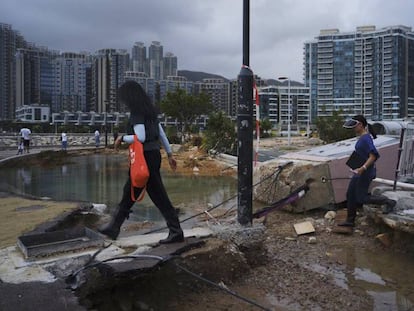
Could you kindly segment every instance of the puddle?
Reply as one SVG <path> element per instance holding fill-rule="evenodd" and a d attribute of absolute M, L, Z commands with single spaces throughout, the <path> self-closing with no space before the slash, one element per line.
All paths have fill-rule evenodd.
<path fill-rule="evenodd" d="M 125 163 L 125 155 L 114 155 L 96 154 L 94 155 L 73 157 L 73 163 L 51 167 L 34 166 L 27 168 L 3 168 L 0 172 L 0 189 L 16 193 L 32 195 L 38 197 L 49 197 L 55 200 L 70 201 L 81 201 L 107 204 L 111 208 L 115 208 L 121 197 L 123 186 L 127 177 L 128 169 Z M 235 195 L 237 184 L 236 179 L 228 176 L 213 177 L 197 176 L 181 176 L 166 171 L 162 173 L 164 183 L 171 200 L 175 206 L 180 208 L 184 214 L 191 215 L 198 212 L 200 207 L 207 209 L 209 203 L 215 205 Z M 153 205 L 147 194 L 143 201 L 134 205 L 131 220 L 142 220 L 159 221 L 163 219 L 158 210 Z M 229 208 L 235 202 L 230 202 L 223 208 Z"/>
<path fill-rule="evenodd" d="M 342 268 L 327 268 L 318 264 L 314 264 L 310 266 L 313 271 L 332 277 L 335 284 L 345 289 L 351 289 L 357 292 L 364 292 L 372 297 L 374 305 L 373 310 L 390 310 L 403 311 L 414 310 L 414 260 L 407 255 L 390 253 L 375 254 L 365 250 L 346 248 L 348 249 L 339 249 L 331 252 L 331 258 L 337 262 L 343 262 Z"/>

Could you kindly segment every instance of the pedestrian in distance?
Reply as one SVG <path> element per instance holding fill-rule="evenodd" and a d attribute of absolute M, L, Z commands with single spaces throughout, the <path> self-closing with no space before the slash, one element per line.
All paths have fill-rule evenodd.
<path fill-rule="evenodd" d="M 373 195 L 369 194 L 369 187 L 373 179 L 376 179 L 376 168 L 375 164 L 380 156 L 373 142 L 377 137 L 372 126 L 367 121 L 363 115 L 357 115 L 344 123 L 343 127 L 349 129 L 353 129 L 358 139 L 355 147 L 355 151 L 347 162 L 353 174 L 348 187 L 346 196 L 347 200 L 347 220 L 337 225 L 354 227 L 355 223 L 356 213 L 358 208 L 362 208 L 363 204 L 369 204 L 384 205 L 383 213 L 386 214 L 392 211 L 397 202 L 382 195 Z"/>
<path fill-rule="evenodd" d="M 18 150 L 17 155 L 19 155 L 23 154 L 24 147 L 24 143 L 22 138 L 20 138 L 20 140 L 18 144 Z"/>
<path fill-rule="evenodd" d="M 113 134 L 114 144 L 117 139 L 119 135 L 118 132 L 118 131 L 114 131 Z"/>
<path fill-rule="evenodd" d="M 98 129 L 96 129 L 94 133 L 95 144 L 96 148 L 99 148 L 100 144 L 100 133 Z"/>
<path fill-rule="evenodd" d="M 67 145 L 68 141 L 67 134 L 64 132 L 61 133 L 61 138 L 62 150 L 66 152 L 67 150 Z"/>
<path fill-rule="evenodd" d="M 163 183 L 160 172 L 161 160 L 160 141 L 167 153 L 169 164 L 174 172 L 176 168 L 176 161 L 173 156 L 169 142 L 163 129 L 158 120 L 158 112 L 148 96 L 140 85 L 133 81 L 127 81 L 119 88 L 118 97 L 120 103 L 126 105 L 130 112 L 130 117 L 128 126 L 127 135 L 122 135 L 117 138 L 115 142 L 115 150 L 123 142 L 130 144 L 134 141 L 134 135 L 136 135 L 139 141 L 143 143 L 144 155 L 150 174 L 146 187 L 149 197 L 162 214 L 166 222 L 169 232 L 168 237 L 160 241 L 161 244 L 180 242 L 184 241 L 184 235 L 176 212 L 169 198 Z M 129 216 L 130 210 L 134 203 L 131 197 L 131 182 L 130 175 L 128 172 L 128 177 L 123 189 L 122 199 L 118 205 L 110 223 L 109 223 L 99 231 L 113 239 L 117 238 L 122 224 Z M 139 195 L 143 189 L 138 188 L 134 188 L 135 197 L 139 197 Z"/>
<path fill-rule="evenodd" d="M 21 138 L 23 139 L 24 149 L 25 152 L 26 150 L 26 153 L 30 153 L 30 140 L 31 130 L 28 128 L 22 128 L 20 131 Z"/>

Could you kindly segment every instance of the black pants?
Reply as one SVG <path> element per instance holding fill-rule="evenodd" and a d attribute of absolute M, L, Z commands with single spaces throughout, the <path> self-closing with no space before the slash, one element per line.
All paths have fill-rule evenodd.
<path fill-rule="evenodd" d="M 348 220 L 351 221 L 355 220 L 357 208 L 361 208 L 365 204 L 375 204 L 380 205 L 387 204 L 388 198 L 382 195 L 371 195 L 369 192 L 369 187 L 374 177 L 368 174 L 364 173 L 361 176 L 352 178 L 349 184 L 347 192 L 347 206 Z"/>
<path fill-rule="evenodd" d="M 177 232 L 181 232 L 181 229 L 178 217 L 176 211 L 171 202 L 162 181 L 160 173 L 161 161 L 161 155 L 159 150 L 152 150 L 150 151 L 145 151 L 144 154 L 150 174 L 146 189 L 147 192 L 152 201 L 160 211 L 164 218 L 170 231 Z M 131 198 L 131 182 L 128 171 L 128 178 L 123 189 L 123 195 L 119 204 L 121 212 L 128 213 L 135 202 Z M 138 188 L 134 188 L 135 196 L 137 198 L 143 189 Z"/>

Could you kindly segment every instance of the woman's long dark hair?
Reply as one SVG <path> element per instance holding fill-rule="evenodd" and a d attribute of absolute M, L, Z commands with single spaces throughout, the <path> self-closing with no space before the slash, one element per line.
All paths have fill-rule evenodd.
<path fill-rule="evenodd" d="M 156 107 L 152 104 L 150 99 L 144 90 L 141 85 L 134 81 L 127 81 L 122 84 L 118 91 L 118 98 L 121 103 L 126 105 L 130 109 L 131 114 L 144 116 L 145 119 L 156 119 L 158 114 Z"/>
<path fill-rule="evenodd" d="M 366 118 L 362 115 L 357 115 L 353 117 L 352 118 L 352 119 L 360 122 L 366 128 L 367 126 L 368 130 L 368 131 L 372 136 L 375 140 L 377 137 L 377 136 L 374 129 L 372 125 L 367 122 Z"/>

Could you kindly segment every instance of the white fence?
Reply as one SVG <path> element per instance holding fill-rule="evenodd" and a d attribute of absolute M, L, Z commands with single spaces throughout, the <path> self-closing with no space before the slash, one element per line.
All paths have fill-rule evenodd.
<path fill-rule="evenodd" d="M 399 170 L 398 174 L 400 178 L 403 177 L 414 177 L 414 123 L 409 123 L 404 131 L 402 138 L 402 147 L 400 159 L 399 164 Z"/>

